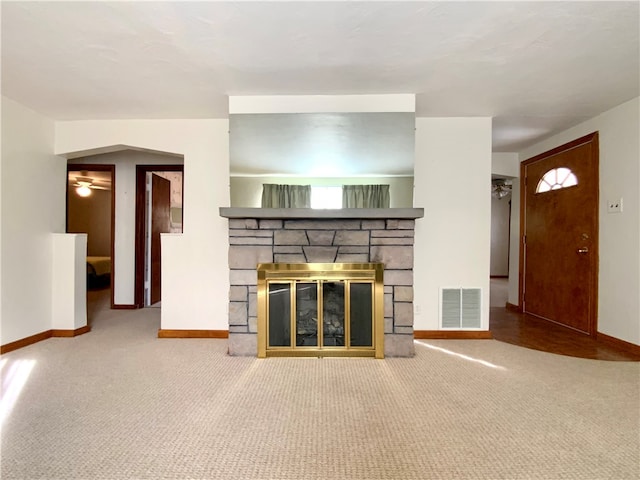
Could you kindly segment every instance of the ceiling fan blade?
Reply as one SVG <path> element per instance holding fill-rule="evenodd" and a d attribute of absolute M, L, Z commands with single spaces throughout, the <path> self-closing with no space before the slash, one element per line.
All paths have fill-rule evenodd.
<path fill-rule="evenodd" d="M 106 190 L 104 191 L 112 190 L 108 187 L 107 187 L 96 185 L 90 185 L 89 188 L 99 190 Z"/>

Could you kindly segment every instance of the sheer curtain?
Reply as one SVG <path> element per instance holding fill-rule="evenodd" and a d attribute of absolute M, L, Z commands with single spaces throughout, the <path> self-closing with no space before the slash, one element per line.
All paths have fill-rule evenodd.
<path fill-rule="evenodd" d="M 262 208 L 310 208 L 311 189 L 310 185 L 290 185 L 268 184 L 263 184 L 262 201 Z"/>
<path fill-rule="evenodd" d="M 344 185 L 342 190 L 343 194 L 343 199 L 342 204 L 343 208 L 389 208 L 390 202 L 389 189 L 389 185 Z"/>

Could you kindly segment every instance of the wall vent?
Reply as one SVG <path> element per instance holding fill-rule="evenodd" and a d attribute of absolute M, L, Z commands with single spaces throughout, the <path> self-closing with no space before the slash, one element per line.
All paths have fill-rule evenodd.
<path fill-rule="evenodd" d="M 482 292 L 480 288 L 441 288 L 440 303 L 441 328 L 445 329 L 450 328 L 481 328 L 481 304 Z"/>

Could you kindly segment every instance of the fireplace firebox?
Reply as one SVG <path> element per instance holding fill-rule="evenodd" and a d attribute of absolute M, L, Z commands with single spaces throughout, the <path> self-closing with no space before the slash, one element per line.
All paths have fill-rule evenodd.
<path fill-rule="evenodd" d="M 267 263 L 258 265 L 257 305 L 258 323 L 258 357 L 282 356 L 352 356 L 384 358 L 384 308 L 383 263 Z"/>

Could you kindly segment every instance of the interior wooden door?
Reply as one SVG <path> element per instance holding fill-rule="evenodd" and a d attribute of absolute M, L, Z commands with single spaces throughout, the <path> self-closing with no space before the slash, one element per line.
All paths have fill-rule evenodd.
<path fill-rule="evenodd" d="M 154 304 L 161 301 L 161 250 L 160 233 L 170 233 L 171 181 L 152 173 L 151 200 L 151 226 L 150 279 L 150 304 Z"/>
<path fill-rule="evenodd" d="M 598 215 L 598 137 L 596 132 L 523 162 L 521 170 L 523 216 L 522 227 L 521 286 L 521 305 L 524 312 L 558 323 L 591 335 L 595 335 L 597 324 Z"/>

